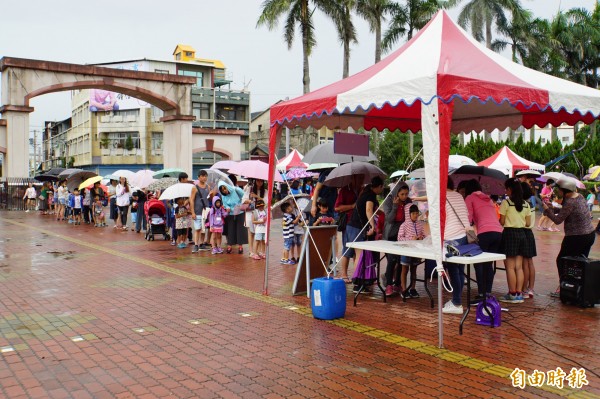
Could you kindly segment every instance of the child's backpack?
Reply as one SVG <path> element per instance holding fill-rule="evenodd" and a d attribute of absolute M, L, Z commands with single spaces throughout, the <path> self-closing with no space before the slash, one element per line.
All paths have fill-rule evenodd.
<path fill-rule="evenodd" d="M 224 224 L 224 219 L 223 215 L 222 208 L 218 208 L 212 207 L 211 222 L 211 226 L 214 227 L 222 227 Z"/>

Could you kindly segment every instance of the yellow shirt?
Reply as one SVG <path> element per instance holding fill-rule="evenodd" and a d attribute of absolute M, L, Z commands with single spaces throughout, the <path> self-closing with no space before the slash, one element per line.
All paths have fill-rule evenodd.
<path fill-rule="evenodd" d="M 531 210 L 528 203 L 524 203 L 522 211 L 518 212 L 513 202 L 508 199 L 502 201 L 500 208 L 500 214 L 505 216 L 505 222 L 503 227 L 508 228 L 526 228 L 526 217 L 531 215 Z"/>

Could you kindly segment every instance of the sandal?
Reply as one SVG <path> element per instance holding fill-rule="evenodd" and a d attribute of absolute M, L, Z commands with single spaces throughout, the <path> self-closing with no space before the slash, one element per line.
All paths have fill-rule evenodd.
<path fill-rule="evenodd" d="M 347 276 L 345 277 L 341 277 L 339 278 L 345 282 L 345 284 L 350 284 L 352 283 L 352 279 Z"/>

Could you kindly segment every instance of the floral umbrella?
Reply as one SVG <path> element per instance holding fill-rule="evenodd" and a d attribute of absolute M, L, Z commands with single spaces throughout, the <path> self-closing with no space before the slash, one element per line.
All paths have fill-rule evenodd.
<path fill-rule="evenodd" d="M 148 191 L 155 191 L 159 190 L 161 191 L 179 182 L 177 178 L 170 177 L 166 178 L 159 179 L 150 184 L 147 188 Z"/>

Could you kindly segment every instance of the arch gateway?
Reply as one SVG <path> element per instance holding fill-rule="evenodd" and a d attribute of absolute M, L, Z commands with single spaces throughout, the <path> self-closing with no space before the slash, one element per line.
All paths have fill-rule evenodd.
<path fill-rule="evenodd" d="M 195 118 L 192 114 L 191 92 L 192 86 L 196 81 L 194 77 L 116 69 L 87 65 L 83 65 L 8 57 L 0 58 L 0 70 L 2 77 L 0 104 L 0 152 L 4 153 L 3 177 L 24 177 L 29 175 L 28 159 L 29 155 L 29 113 L 35 111 L 29 104 L 30 99 L 41 95 L 55 92 L 85 89 L 102 89 L 125 94 L 152 104 L 163 111 L 164 115 L 161 119 L 164 125 L 163 159 L 165 168 L 179 168 L 192 172 L 192 122 Z"/>

